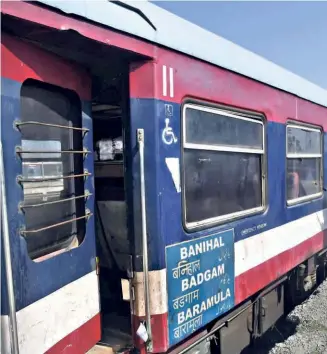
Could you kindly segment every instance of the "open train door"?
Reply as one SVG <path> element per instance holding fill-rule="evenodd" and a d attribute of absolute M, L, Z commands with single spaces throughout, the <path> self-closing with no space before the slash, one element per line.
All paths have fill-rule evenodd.
<path fill-rule="evenodd" d="M 1 124 L 8 216 L 8 221 L 14 284 L 19 353 L 60 353 L 67 349 L 71 352 L 86 352 L 99 341 L 101 333 L 100 326 L 98 278 L 96 271 L 96 252 L 94 235 L 93 196 L 93 165 L 90 109 L 91 81 L 84 70 L 34 45 L 2 33 L 2 63 Z M 4 300 L 1 307 L 2 320 L 8 319 L 9 309 Z"/>

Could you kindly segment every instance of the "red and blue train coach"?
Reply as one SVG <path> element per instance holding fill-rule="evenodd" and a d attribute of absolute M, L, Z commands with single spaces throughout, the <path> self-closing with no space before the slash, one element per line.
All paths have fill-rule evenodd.
<path fill-rule="evenodd" d="M 5 353 L 87 353 L 97 342 L 118 352 L 136 350 L 158 353 L 237 353 L 267 330 L 284 312 L 287 306 L 303 296 L 324 276 L 326 261 L 324 174 L 327 109 L 326 91 L 280 68 L 149 3 L 105 2 L 67 2 L 45 1 L 31 3 L 21 2 L 2 2 L 1 127 L 2 161 L 2 290 L 1 315 L 2 347 Z"/>

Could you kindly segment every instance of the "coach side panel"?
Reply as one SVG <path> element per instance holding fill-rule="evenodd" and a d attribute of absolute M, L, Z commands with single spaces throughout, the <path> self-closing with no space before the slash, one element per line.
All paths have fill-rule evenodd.
<path fill-rule="evenodd" d="M 220 316 L 278 278 L 315 253 L 327 246 L 325 235 L 325 199 L 322 192 L 325 176 L 316 196 L 291 205 L 287 204 L 286 172 L 287 137 L 286 126 L 289 122 L 306 123 L 322 130 L 321 139 L 323 144 L 326 129 L 327 110 L 321 107 L 235 74 L 184 56 L 164 50 L 159 50 L 156 63 L 149 64 L 155 76 L 155 91 L 150 91 L 139 86 L 137 95 L 147 102 L 154 100 L 153 111 L 156 120 L 151 129 L 155 136 L 153 147 L 157 157 L 153 160 L 158 170 L 155 181 L 157 199 L 156 208 L 158 215 L 155 228 L 159 235 L 152 245 L 151 270 L 167 282 L 167 294 L 158 294 L 152 300 L 152 307 L 160 306 L 160 312 L 167 320 L 167 327 L 163 331 L 170 347 L 175 345 L 212 320 Z M 263 123 L 263 162 L 261 171 L 262 185 L 262 208 L 251 214 L 218 222 L 214 225 L 207 224 L 191 229 L 185 225 L 185 170 L 189 170 L 185 158 L 185 130 L 183 114 L 186 104 L 195 104 L 205 108 L 226 110 Z M 320 158 L 323 166 L 325 153 Z M 219 165 L 222 170 L 227 165 Z M 327 148 L 323 145 L 322 152 Z"/>

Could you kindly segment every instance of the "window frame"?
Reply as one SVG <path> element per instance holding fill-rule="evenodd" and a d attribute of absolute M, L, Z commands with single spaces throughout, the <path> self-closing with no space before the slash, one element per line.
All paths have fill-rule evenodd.
<path fill-rule="evenodd" d="M 324 155 L 323 151 L 324 141 L 324 136 L 323 132 L 322 127 L 314 125 L 301 122 L 287 121 L 285 129 L 286 134 L 285 139 L 286 144 L 285 175 L 285 188 L 286 206 L 292 206 L 297 205 L 308 201 L 320 199 L 323 195 L 324 167 Z M 316 193 L 305 196 L 292 199 L 287 199 L 287 163 L 288 159 L 295 159 L 297 158 L 316 158 L 321 160 L 320 166 L 319 177 L 321 191 L 318 193 Z M 287 132 L 289 127 L 296 129 L 301 129 L 306 131 L 310 131 L 319 132 L 320 136 L 320 154 L 308 154 L 306 153 L 302 154 L 292 153 L 288 153 L 288 136 Z"/>
<path fill-rule="evenodd" d="M 71 209 L 71 214 L 76 218 L 84 216 L 84 219 L 76 220 L 71 223 L 72 227 L 71 236 L 63 239 L 53 244 L 48 244 L 41 248 L 39 247 L 31 252 L 26 248 L 27 254 L 31 261 L 37 263 L 41 262 L 65 252 L 71 249 L 79 247 L 84 241 L 86 236 L 87 220 L 87 215 L 86 198 L 83 203 L 79 196 L 88 194 L 85 181 L 78 183 L 74 178 L 66 182 L 70 190 L 75 197 L 73 201 L 74 205 Z M 42 89 L 55 92 L 66 98 L 71 104 L 74 100 L 78 107 L 78 116 L 75 117 L 78 122 L 77 126 L 75 122 L 70 122 L 67 116 L 62 116 L 68 129 L 68 136 L 67 143 L 69 146 L 68 150 L 74 150 L 75 138 L 74 134 L 80 134 L 81 149 L 85 150 L 83 132 L 74 131 L 74 128 L 83 129 L 83 118 L 82 101 L 78 94 L 74 91 L 58 85 L 29 78 L 22 82 L 20 93 L 20 115 L 17 124 L 25 121 L 22 107 L 23 89 L 29 85 Z M 27 227 L 26 212 L 25 207 L 30 208 L 30 202 L 26 203 L 24 193 L 25 183 L 35 183 L 33 182 L 22 182 L 20 187 L 22 191 L 22 198 L 20 201 L 20 209 L 24 217 L 21 231 L 25 232 Z M 79 155 L 75 156 L 73 153 L 68 155 L 69 163 L 69 168 L 73 171 L 68 175 L 75 175 L 78 167 L 75 160 L 79 159 L 81 163 L 80 166 L 82 171 L 84 171 L 84 158 Z M 43 161 L 44 156 L 36 158 L 33 163 L 41 167 L 42 176 L 40 180 L 53 176 L 44 176 L 44 164 L 51 164 L 58 161 Z M 24 167 L 30 163 L 28 157 L 29 153 L 21 153 L 20 160 L 21 174 L 17 177 L 24 178 Z M 26 139 L 22 130 L 17 128 L 20 134 L 20 147 L 23 151 L 23 140 L 36 141 L 45 141 L 34 139 Z M 62 181 L 65 191 L 65 183 L 63 169 L 64 164 L 61 151 L 59 152 L 62 166 L 62 175 L 57 178 Z M 43 207 L 42 200 L 32 204 L 37 204 L 40 209 L 51 204 L 44 203 Z M 60 150 L 63 150 L 63 140 L 61 136 L 59 140 L 48 140 L 51 141 L 60 141 Z M 63 200 L 70 201 L 69 197 L 58 198 L 58 202 Z M 49 123 L 47 129 L 53 128 L 56 123 Z M 34 236 L 24 236 L 20 231 L 20 236 L 25 238 Z M 52 226 L 58 223 L 51 223 L 44 227 Z M 56 150 L 48 155 L 59 153 Z M 79 209 L 84 211 L 80 216 Z M 45 253 L 42 255 L 34 256 L 39 253 Z M 58 126 L 57 129 L 65 129 Z M 63 221 L 58 218 L 58 222 Z M 28 150 L 35 151 L 33 148 Z M 44 124 L 49 122 L 40 122 Z M 76 194 L 79 189 L 80 193 Z"/>
<path fill-rule="evenodd" d="M 219 105 L 214 105 L 206 102 L 190 100 L 186 100 L 182 106 L 181 111 L 182 136 L 181 143 L 181 158 L 182 156 L 181 171 L 182 203 L 183 225 L 186 231 L 196 231 L 211 227 L 224 223 L 265 212 L 267 208 L 267 166 L 266 143 L 266 120 L 263 115 L 251 111 L 239 110 L 238 109 Z M 186 205 L 185 170 L 184 149 L 214 151 L 256 154 L 261 155 L 261 206 L 242 211 L 240 211 L 193 222 L 187 222 Z M 186 109 L 189 108 L 210 113 L 222 115 L 236 119 L 254 122 L 262 126 L 262 149 L 250 148 L 227 147 L 226 145 L 214 145 L 191 143 L 186 142 Z"/>

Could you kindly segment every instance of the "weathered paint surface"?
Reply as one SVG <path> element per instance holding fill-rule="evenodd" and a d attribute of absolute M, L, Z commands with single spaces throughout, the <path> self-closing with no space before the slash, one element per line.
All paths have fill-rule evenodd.
<path fill-rule="evenodd" d="M 183 53 L 194 58 L 198 61 L 205 61 L 217 66 L 236 72 L 241 76 L 245 76 L 284 91 L 290 92 L 311 101 L 327 106 L 326 90 L 263 58 L 256 54 L 169 12 L 148 1 L 121 1 L 128 6 L 120 6 L 105 0 L 98 0 L 97 7 L 92 6 L 89 0 L 81 0 L 78 4 L 74 2 L 66 2 L 55 0 L 43 0 L 39 2 L 54 7 L 65 14 L 50 13 L 44 9 L 26 4 L 17 5 L 12 2 L 3 2 L 2 11 L 24 18 L 28 16 L 37 22 L 63 30 L 73 29 L 85 36 L 110 45 L 117 45 L 118 41 L 120 47 L 141 53 L 147 53 L 146 49 L 150 47 L 152 54 L 156 53 L 151 43 Z M 71 18 L 69 14 L 74 14 L 94 23 L 99 23 L 101 28 L 87 22 L 82 24 L 78 20 Z M 121 33 L 112 35 L 111 31 L 105 30 L 102 26 L 115 29 Z M 170 76 L 169 66 L 167 64 L 167 72 Z M 126 36 L 121 35 L 122 31 L 126 33 Z"/>
<path fill-rule="evenodd" d="M 81 34 L 99 41 L 154 57 L 154 61 L 131 67 L 130 80 L 131 112 L 132 119 L 130 151 L 136 151 L 135 133 L 137 128 L 145 128 L 146 199 L 148 219 L 150 271 L 153 272 L 154 283 L 160 287 L 151 301 L 152 320 L 155 352 L 165 352 L 168 347 L 167 323 L 168 319 L 168 309 L 165 300 L 164 278 L 166 274 L 165 247 L 233 228 L 235 239 L 235 304 L 240 302 L 274 280 L 311 255 L 323 248 L 325 224 L 325 197 L 306 203 L 287 208 L 285 202 L 285 158 L 285 123 L 290 119 L 321 125 L 327 132 L 327 114 L 324 108 L 227 71 L 182 55 L 168 51 L 74 19 L 68 19 Z M 265 213 L 214 227 L 209 230 L 186 233 L 182 224 L 182 196 L 172 178 L 172 174 L 166 163 L 166 159 L 179 160 L 183 170 L 181 146 L 182 137 L 181 106 L 186 97 L 216 104 L 222 104 L 263 113 L 266 119 L 265 126 L 269 138 L 266 146 L 269 207 Z M 48 54 L 33 56 L 37 61 L 30 66 L 22 60 L 17 60 L 22 53 L 16 52 L 20 44 L 7 43 L 8 50 L 2 58 L 9 63 L 3 72 L 2 89 L 2 128 L 7 132 L 4 138 L 6 177 L 11 203 L 8 208 L 13 249 L 13 259 L 18 268 L 15 273 L 16 297 L 18 311 L 26 307 L 91 272 L 94 268 L 93 220 L 88 224 L 90 229 L 84 243 L 78 248 L 38 265 L 28 259 L 23 241 L 16 232 L 22 222 L 21 216 L 17 214 L 17 204 L 21 199 L 21 193 L 14 181 L 22 169 L 12 148 L 21 141 L 18 132 L 13 129 L 13 120 L 19 117 L 19 95 L 21 83 L 29 76 L 56 84 L 71 86 L 83 99 L 83 125 L 91 129 L 89 94 L 82 83 L 87 83 L 88 79 L 81 75 L 86 81 L 79 78 L 62 79 L 80 73 L 76 68 L 69 69 L 64 63 L 50 62 L 58 68 L 50 72 L 45 64 L 50 58 Z M 68 18 L 23 2 L 19 8 L 7 1 L 5 5 L 8 13 L 59 29 Z M 99 316 L 95 316 L 56 344 L 53 350 L 72 352 L 84 337 L 95 343 L 98 333 L 92 333 L 91 328 L 99 328 Z M 139 195 L 138 155 L 130 156 L 135 197 Z M 135 251 L 140 254 L 140 243 L 138 206 L 136 202 L 134 216 L 136 236 Z M 143 315 L 141 300 L 132 318 L 137 326 Z M 87 157 L 86 164 L 88 170 L 93 171 L 92 157 Z M 92 150 L 90 134 L 86 139 L 86 145 Z M 136 262 L 136 272 L 142 272 L 141 262 Z M 17 64 L 17 70 L 11 70 L 10 61 Z M 88 181 L 87 187 L 91 192 L 94 186 Z M 56 272 L 56 282 L 48 276 Z M 88 205 L 92 211 L 93 198 Z M 35 71 L 35 64 L 39 62 L 39 68 Z M 263 229 L 258 229 L 257 225 L 265 225 Z M 327 147 L 325 142 L 325 157 Z"/>
<path fill-rule="evenodd" d="M 69 334 L 78 329 L 99 314 L 100 311 L 97 291 L 91 291 L 98 288 L 98 278 L 94 271 L 70 283 L 56 291 L 24 308 L 17 312 L 17 321 L 20 352 L 40 354 L 45 353 Z M 67 343 L 73 346 L 75 343 Z"/>

